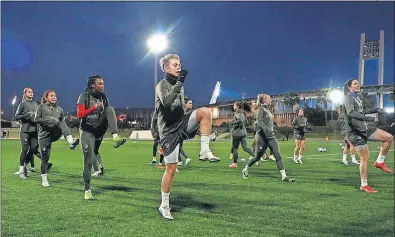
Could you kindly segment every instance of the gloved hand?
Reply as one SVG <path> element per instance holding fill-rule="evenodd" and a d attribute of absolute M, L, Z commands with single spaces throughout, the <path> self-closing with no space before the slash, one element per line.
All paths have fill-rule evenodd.
<path fill-rule="evenodd" d="M 188 74 L 188 70 L 186 69 L 182 69 L 180 72 L 180 74 L 178 78 L 178 80 L 184 83 L 185 79 Z"/>

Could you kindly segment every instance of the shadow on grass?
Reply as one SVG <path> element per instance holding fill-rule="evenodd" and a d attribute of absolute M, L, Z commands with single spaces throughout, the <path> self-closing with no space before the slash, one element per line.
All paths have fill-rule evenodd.
<path fill-rule="evenodd" d="M 192 196 L 183 194 L 179 195 L 176 195 L 172 198 L 171 203 L 173 213 L 174 212 L 181 212 L 183 208 L 197 208 L 204 211 L 212 212 L 216 209 L 216 204 L 209 203 L 207 202 L 203 202 L 195 200 Z"/>

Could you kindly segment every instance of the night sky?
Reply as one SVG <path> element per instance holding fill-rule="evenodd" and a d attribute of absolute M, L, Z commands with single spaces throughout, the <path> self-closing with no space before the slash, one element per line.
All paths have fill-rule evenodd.
<path fill-rule="evenodd" d="M 151 34 L 160 31 L 178 23 L 169 36 L 169 49 L 164 53 L 176 53 L 180 55 L 183 66 L 190 70 L 185 85 L 185 93 L 198 105 L 208 104 L 217 79 L 223 83 L 219 101 L 241 98 L 241 93 L 246 92 L 248 98 L 260 92 L 272 94 L 293 91 L 303 91 L 327 87 L 332 79 L 338 87 L 351 77 L 357 77 L 360 35 L 365 31 L 367 39 L 378 39 L 380 30 L 385 30 L 385 59 L 384 84 L 394 84 L 394 2 L 181 2 L 1 2 L 1 42 L 2 46 L 1 95 L 1 104 L 5 114 L 12 114 L 11 100 L 15 93 L 20 99 L 23 88 L 28 86 L 34 89 L 35 99 L 39 100 L 46 89 L 53 89 L 57 92 L 59 104 L 67 111 L 74 111 L 78 95 L 85 90 L 87 77 L 97 73 L 104 77 L 107 95 L 113 107 L 152 107 L 154 96 L 154 58 L 152 54 L 143 60 L 147 52 L 146 41 Z M 365 85 L 377 84 L 377 61 L 368 61 L 365 66 Z M 164 75 L 159 71 L 159 79 Z"/>

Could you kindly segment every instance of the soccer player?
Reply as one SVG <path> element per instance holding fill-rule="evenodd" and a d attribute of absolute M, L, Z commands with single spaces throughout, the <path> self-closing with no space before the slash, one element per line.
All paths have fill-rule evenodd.
<path fill-rule="evenodd" d="M 116 148 L 126 143 L 126 138 L 122 137 L 118 134 L 117 119 L 114 108 L 110 106 L 109 101 L 104 92 L 104 79 L 99 75 L 93 75 L 88 78 L 86 91 L 80 94 L 77 103 L 77 117 L 81 119 L 80 126 L 80 135 L 82 151 L 83 151 L 84 161 L 83 175 L 85 190 L 85 199 L 90 200 L 94 199 L 90 188 L 91 174 L 91 170 L 95 163 L 99 163 L 100 175 L 103 175 L 104 169 L 99 152 L 99 150 L 103 137 L 109 127 L 113 140 L 113 147 Z"/>
<path fill-rule="evenodd" d="M 154 112 L 152 116 L 150 129 L 151 131 L 152 137 L 154 138 L 153 145 L 153 157 L 149 164 L 157 164 L 156 155 L 159 143 L 160 137 L 159 139 L 159 134 L 157 122 L 158 107 L 155 107 Z"/>
<path fill-rule="evenodd" d="M 47 90 L 44 94 L 42 98 L 41 104 L 36 109 L 34 121 L 38 124 L 38 140 L 41 157 L 41 165 L 42 187 L 49 187 L 47 176 L 48 166 L 48 162 L 50 158 L 51 147 L 53 142 L 55 142 L 60 139 L 63 134 L 70 146 L 70 149 L 73 150 L 79 143 L 79 139 L 73 139 L 70 130 L 67 126 L 63 109 L 57 104 L 57 99 L 55 91 L 51 90 Z"/>
<path fill-rule="evenodd" d="M 268 107 L 271 103 L 271 97 L 266 94 L 259 94 L 257 98 L 257 102 L 259 106 L 258 110 L 256 114 L 256 133 L 255 138 L 256 142 L 255 147 L 255 152 L 254 159 L 249 160 L 246 166 L 242 171 L 242 175 L 244 179 L 248 179 L 248 171 L 250 167 L 252 167 L 255 162 L 259 161 L 262 156 L 268 147 L 273 153 L 276 160 L 277 167 L 280 171 L 282 181 L 294 182 L 296 179 L 289 178 L 286 174 L 281 156 L 279 151 L 279 147 L 275 136 L 273 127 L 274 123 L 274 117 Z"/>
<path fill-rule="evenodd" d="M 244 114 L 245 109 L 249 111 L 250 113 L 251 109 L 246 103 L 242 102 L 235 102 L 233 108 L 235 110 L 234 119 L 228 124 L 232 125 L 232 148 L 233 160 L 232 164 L 229 165 L 229 168 L 237 168 L 238 154 L 238 148 L 241 143 L 243 150 L 249 154 L 250 154 L 250 157 L 254 157 L 254 154 L 251 149 L 247 147 L 247 143 L 246 118 Z"/>
<path fill-rule="evenodd" d="M 35 154 L 41 160 L 41 155 L 38 150 L 38 142 L 37 125 L 34 121 L 34 118 L 36 110 L 39 105 L 39 103 L 33 100 L 33 92 L 32 88 L 25 88 L 23 91 L 22 102 L 18 106 L 15 115 L 15 120 L 20 120 L 20 140 L 21 144 L 20 163 L 20 167 L 18 173 L 21 179 L 25 179 L 28 175 L 27 169 L 27 165 L 30 161 L 31 166 L 30 171 L 35 172 L 34 157 Z M 48 162 L 48 169 L 53 165 Z"/>
<path fill-rule="evenodd" d="M 385 131 L 378 129 L 374 123 L 375 119 L 374 117 L 365 116 L 365 114 L 376 113 L 381 109 L 369 110 L 364 110 L 362 99 L 360 95 L 360 84 L 358 80 L 354 79 L 349 79 L 344 86 L 344 96 L 345 94 L 344 102 L 345 112 L 346 132 L 350 142 L 355 148 L 360 158 L 360 172 L 361 182 L 360 191 L 371 193 L 378 192 L 370 187 L 367 182 L 369 153 L 367 141 L 379 141 L 383 142 L 378 156 L 373 165 L 375 168 L 379 168 L 388 173 L 392 172 L 384 163 L 386 155 L 390 147 L 393 140 L 393 136 Z"/>
<path fill-rule="evenodd" d="M 191 160 L 188 156 L 183 149 L 183 144 L 184 140 L 183 139 L 180 143 L 180 149 L 179 147 L 180 152 L 178 165 L 189 165 L 191 161 Z M 193 112 L 192 107 L 193 109 L 193 104 L 192 100 L 186 97 L 185 98 L 185 111 L 184 115 L 187 116 L 188 116 Z M 185 163 L 182 162 L 181 155 L 185 158 Z M 188 139 L 189 139 L 186 134 L 184 134 L 187 138 Z"/>
<path fill-rule="evenodd" d="M 349 152 L 352 159 L 352 161 L 351 163 L 355 165 L 359 165 L 360 164 L 356 158 L 355 154 L 355 150 L 354 146 L 350 143 L 348 138 L 346 134 L 345 124 L 344 115 L 343 111 L 342 106 L 339 106 L 338 111 L 339 115 L 338 120 L 340 122 L 341 126 L 341 134 L 345 136 L 344 139 L 345 144 L 344 145 L 343 151 L 342 158 L 341 162 L 345 165 L 347 166 L 349 165 L 347 161 L 347 153 Z"/>
<path fill-rule="evenodd" d="M 212 121 L 211 111 L 207 108 L 200 108 L 185 116 L 184 95 L 183 85 L 188 73 L 188 70 L 181 70 L 180 57 L 175 54 L 166 54 L 160 61 L 160 67 L 165 74 L 164 78 L 156 85 L 156 104 L 159 108 L 158 119 L 158 126 L 160 138 L 160 143 L 165 155 L 164 159 L 166 166 L 166 170 L 163 176 L 161 188 L 162 196 L 162 201 L 159 210 L 163 217 L 167 219 L 173 219 L 170 210 L 169 199 L 170 189 L 177 166 L 179 152 L 180 142 L 185 139 L 193 137 L 197 131 L 200 124 L 201 142 L 201 147 L 199 156 L 199 160 L 219 161 L 220 159 L 214 156 L 209 148 L 209 138 L 211 133 Z"/>
<path fill-rule="evenodd" d="M 305 134 L 307 130 L 311 130 L 307 122 L 307 120 L 304 116 L 304 112 L 303 109 L 298 109 L 298 116 L 293 120 L 292 124 L 293 130 L 294 128 L 295 145 L 293 162 L 296 163 L 303 164 L 302 158 L 305 147 Z"/>

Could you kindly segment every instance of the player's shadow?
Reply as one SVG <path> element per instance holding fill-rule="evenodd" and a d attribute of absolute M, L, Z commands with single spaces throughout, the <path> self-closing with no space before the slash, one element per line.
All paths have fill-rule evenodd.
<path fill-rule="evenodd" d="M 116 185 L 101 185 L 98 187 L 102 190 L 109 191 L 117 191 L 130 192 L 134 192 L 138 190 L 137 188 L 128 187 L 124 186 Z"/>
<path fill-rule="evenodd" d="M 216 209 L 216 205 L 211 203 L 198 201 L 193 198 L 193 197 L 189 195 L 185 195 L 181 194 L 182 195 L 176 195 L 172 198 L 171 203 L 172 211 L 175 212 L 181 212 L 183 208 L 197 208 L 204 211 L 212 212 Z"/>

